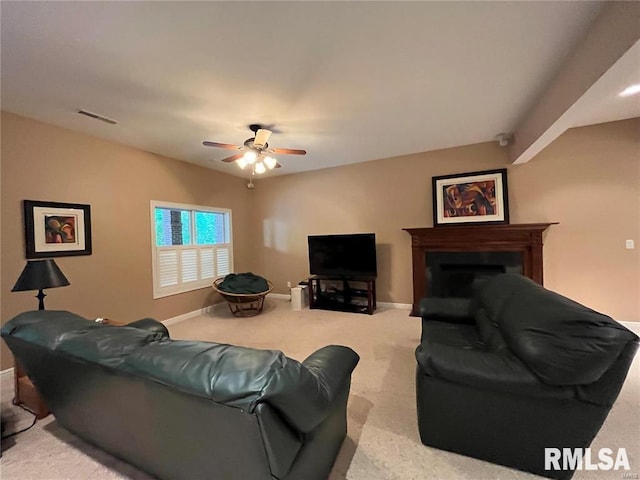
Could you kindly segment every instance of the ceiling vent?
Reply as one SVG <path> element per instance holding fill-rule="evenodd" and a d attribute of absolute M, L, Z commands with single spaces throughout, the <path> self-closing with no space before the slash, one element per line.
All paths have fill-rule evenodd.
<path fill-rule="evenodd" d="M 102 121 L 106 123 L 114 125 L 118 123 L 118 122 L 103 116 L 84 110 L 78 110 L 78 112 L 77 113 L 88 117 Z"/>

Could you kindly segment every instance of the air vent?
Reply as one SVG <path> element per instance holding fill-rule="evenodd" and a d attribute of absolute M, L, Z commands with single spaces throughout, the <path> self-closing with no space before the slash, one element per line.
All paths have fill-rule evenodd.
<path fill-rule="evenodd" d="M 100 115 L 88 111 L 82 110 L 80 110 L 76 113 L 95 119 L 111 124 L 117 124 L 118 122 Z"/>

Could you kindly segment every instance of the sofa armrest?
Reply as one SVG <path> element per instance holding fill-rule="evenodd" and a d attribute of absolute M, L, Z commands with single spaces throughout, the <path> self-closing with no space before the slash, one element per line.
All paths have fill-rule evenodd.
<path fill-rule="evenodd" d="M 477 349 L 465 349 L 437 343 L 428 343 L 428 345 L 421 344 L 416 350 L 416 358 L 421 369 L 426 374 L 439 379 L 459 384 L 471 386 L 483 390 L 495 390 L 512 394 L 534 395 L 558 398 L 573 398 L 573 389 L 550 386 L 543 383 L 518 359 L 509 353 L 498 353 Z"/>
<path fill-rule="evenodd" d="M 126 325 L 128 327 L 133 327 L 151 332 L 160 333 L 167 339 L 170 338 L 168 330 L 165 325 L 152 318 L 145 318 L 132 322 Z"/>
<path fill-rule="evenodd" d="M 360 358 L 355 351 L 350 348 L 342 346 L 331 345 L 322 348 L 313 353 L 302 362 L 302 365 L 308 369 L 316 378 L 323 387 L 326 392 L 328 397 L 332 400 L 340 391 L 358 363 Z"/>
<path fill-rule="evenodd" d="M 332 345 L 319 349 L 301 363 L 292 363 L 281 369 L 272 378 L 263 392 L 262 399 L 277 409 L 282 416 L 298 431 L 305 433 L 311 431 L 324 420 L 330 411 L 334 401 L 344 389 L 349 387 L 351 374 L 359 360 L 358 354 L 348 347 Z"/>
<path fill-rule="evenodd" d="M 473 305 L 472 300 L 467 298 L 439 297 L 428 297 L 421 299 L 419 306 L 419 315 L 425 320 L 434 320 L 447 321 L 461 323 L 474 323 Z"/>

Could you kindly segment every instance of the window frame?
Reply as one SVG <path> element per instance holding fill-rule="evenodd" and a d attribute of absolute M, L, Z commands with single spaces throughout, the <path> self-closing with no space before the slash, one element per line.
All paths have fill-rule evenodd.
<path fill-rule="evenodd" d="M 161 298 L 210 287 L 215 279 L 220 277 L 217 271 L 217 251 L 220 247 L 228 248 L 229 264 L 229 273 L 234 271 L 233 264 L 233 250 L 232 213 L 230 209 L 200 205 L 186 204 L 171 202 L 150 200 L 150 227 L 152 258 L 152 281 L 153 299 Z M 159 261 L 159 252 L 164 251 L 174 251 L 178 252 L 194 248 L 197 252 L 208 248 L 213 248 L 214 264 L 214 277 L 187 282 L 183 282 L 181 278 L 181 264 L 179 263 L 177 271 L 178 279 L 178 284 L 164 287 L 160 286 Z M 192 243 L 188 245 L 157 246 L 155 212 L 157 208 L 190 211 L 190 232 Z M 226 243 L 214 244 L 205 244 L 199 245 L 193 242 L 197 241 L 196 230 L 195 212 L 215 213 L 224 215 L 225 223 L 225 236 Z M 200 257 L 198 253 L 197 267 L 200 272 Z"/>

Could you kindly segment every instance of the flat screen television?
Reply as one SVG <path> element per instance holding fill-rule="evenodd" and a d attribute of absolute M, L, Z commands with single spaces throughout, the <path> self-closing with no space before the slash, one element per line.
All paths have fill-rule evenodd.
<path fill-rule="evenodd" d="M 375 233 L 358 234 L 326 235 L 308 236 L 310 274 L 315 275 L 345 277 L 373 277 L 377 276 Z"/>

